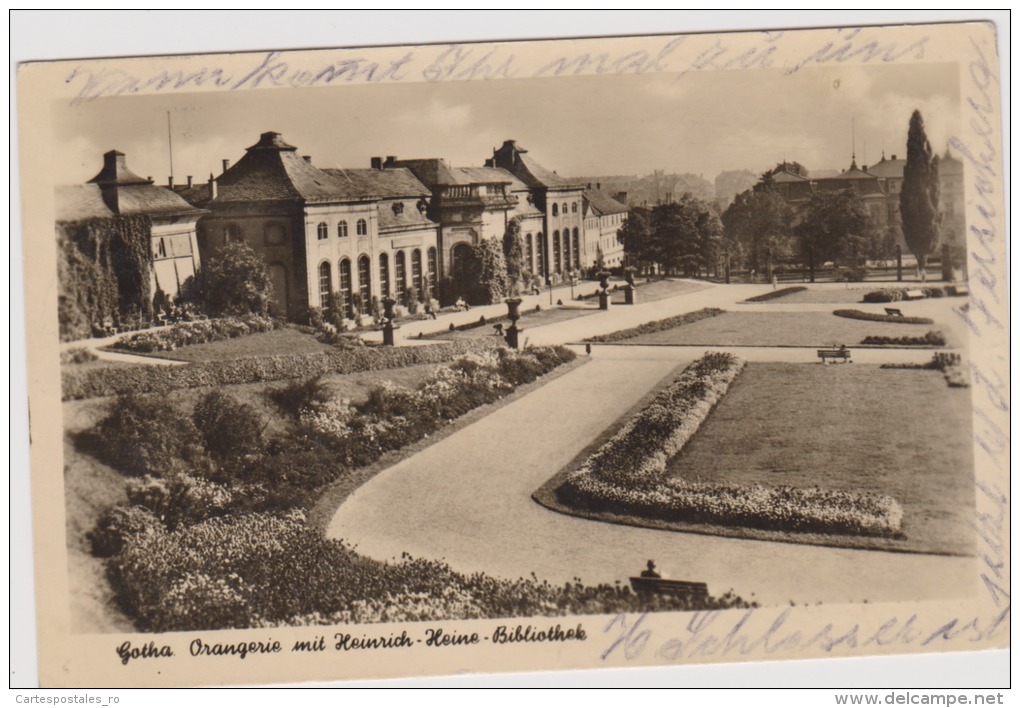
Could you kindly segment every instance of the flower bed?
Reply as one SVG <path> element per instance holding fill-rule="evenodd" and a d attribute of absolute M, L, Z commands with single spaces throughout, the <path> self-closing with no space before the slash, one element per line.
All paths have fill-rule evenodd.
<path fill-rule="evenodd" d="M 350 373 L 449 361 L 459 354 L 489 350 L 500 343 L 486 339 L 467 339 L 412 347 L 363 347 L 330 352 L 243 358 L 175 366 L 160 365 L 103 367 L 61 372 L 63 401 L 123 394 L 165 392 L 177 389 L 250 383 L 308 377 L 329 373 Z"/>
<path fill-rule="evenodd" d="M 930 325 L 935 323 L 932 319 L 923 317 L 917 317 L 899 316 L 860 311 L 855 309 L 838 309 L 833 312 L 834 315 L 845 318 L 869 321 L 905 324 Z"/>
<path fill-rule="evenodd" d="M 579 583 L 556 586 L 530 579 L 507 581 L 480 574 L 462 575 L 442 563 L 405 557 L 397 563 L 383 564 L 361 557 L 343 542 L 328 540 L 304 524 L 299 512 L 284 515 L 252 514 L 216 518 L 172 532 L 151 528 L 131 538 L 121 553 L 109 560 L 109 574 L 123 606 L 146 631 L 188 631 L 267 626 L 593 614 L 663 610 L 718 609 L 749 606 L 732 595 L 695 601 L 677 598 L 638 599 L 628 588 L 612 585 L 584 586 Z"/>
<path fill-rule="evenodd" d="M 908 290 L 921 292 L 926 297 L 944 297 L 947 293 L 947 289 L 940 286 L 922 286 L 924 287 L 902 288 L 883 288 L 870 291 L 863 296 L 863 301 L 869 303 L 881 303 L 896 302 L 905 299 L 905 294 Z"/>
<path fill-rule="evenodd" d="M 90 349 L 83 347 L 73 347 L 61 352 L 60 355 L 60 361 L 61 365 L 81 364 L 91 362 L 97 360 L 97 355 Z"/>
<path fill-rule="evenodd" d="M 936 352 L 930 361 L 922 364 L 908 363 L 887 363 L 880 367 L 884 369 L 916 369 L 937 370 L 942 372 L 949 387 L 954 388 L 966 388 L 970 385 L 962 365 L 962 358 L 958 353 Z"/>
<path fill-rule="evenodd" d="M 807 290 L 807 286 L 793 286 L 767 292 L 763 294 L 745 299 L 745 302 L 763 302 L 771 300 L 795 293 Z"/>
<path fill-rule="evenodd" d="M 925 335 L 918 337 L 903 336 L 899 337 L 879 336 L 866 336 L 860 344 L 869 345 L 917 346 L 944 346 L 946 342 L 944 335 L 938 331 L 929 331 Z"/>
<path fill-rule="evenodd" d="M 139 333 L 118 341 L 113 348 L 132 352 L 149 353 L 163 351 L 172 351 L 184 346 L 225 340 L 255 333 L 271 331 L 279 325 L 272 318 L 251 314 L 238 317 L 226 317 L 214 319 L 175 323 L 167 328 Z"/>
<path fill-rule="evenodd" d="M 717 308 L 706 308 L 696 311 L 642 324 L 636 327 L 621 330 L 605 335 L 596 336 L 585 340 L 589 342 L 608 343 L 620 341 L 693 323 L 711 317 L 723 314 L 724 310 Z"/>
<path fill-rule="evenodd" d="M 582 468 L 570 474 L 556 492 L 561 503 L 587 511 L 633 515 L 672 521 L 748 526 L 775 530 L 891 536 L 899 532 L 903 511 L 892 497 L 814 488 L 768 487 L 757 485 L 710 484 L 666 476 L 667 463 L 680 452 L 742 369 L 744 362 L 728 354 L 709 353 L 686 369 L 615 435 L 587 459 Z"/>

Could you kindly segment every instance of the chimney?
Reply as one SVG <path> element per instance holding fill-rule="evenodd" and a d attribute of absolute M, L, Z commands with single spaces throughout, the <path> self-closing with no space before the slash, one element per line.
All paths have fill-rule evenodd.
<path fill-rule="evenodd" d="M 492 158 L 487 158 L 485 161 L 484 166 L 488 168 L 492 168 L 495 166 L 494 163 L 494 159 Z"/>
<path fill-rule="evenodd" d="M 894 160 L 898 159 L 897 158 L 897 155 L 895 154 L 893 154 L 891 159 Z"/>
<path fill-rule="evenodd" d="M 397 158 L 398 157 L 390 155 L 392 156 L 387 156 L 386 159 L 385 166 L 389 167 L 393 167 L 396 162 Z"/>
<path fill-rule="evenodd" d="M 382 169 L 382 157 L 371 157 L 370 159 L 371 169 Z"/>
<path fill-rule="evenodd" d="M 228 159 L 223 159 L 222 162 L 222 171 L 225 172 L 230 168 L 230 160 Z"/>
<path fill-rule="evenodd" d="M 311 164 L 312 160 L 311 156 L 309 155 L 305 155 L 301 157 L 303 157 L 304 161 L 310 164 Z"/>
<path fill-rule="evenodd" d="M 601 183 L 596 183 L 596 190 L 601 190 Z"/>
<path fill-rule="evenodd" d="M 866 164 L 862 166 L 862 171 L 867 172 L 868 168 L 868 164 L 867 166 Z"/>
<path fill-rule="evenodd" d="M 174 180 L 172 175 L 171 174 L 168 178 L 168 188 L 172 190 L 174 187 Z"/>
<path fill-rule="evenodd" d="M 147 176 L 146 178 L 148 182 L 153 182 L 152 176 Z"/>
<path fill-rule="evenodd" d="M 209 177 L 210 199 L 215 200 L 217 197 L 217 184 L 213 174 L 211 172 Z"/>
<path fill-rule="evenodd" d="M 193 188 L 193 176 L 189 175 L 187 177 L 187 188 L 189 189 Z"/>

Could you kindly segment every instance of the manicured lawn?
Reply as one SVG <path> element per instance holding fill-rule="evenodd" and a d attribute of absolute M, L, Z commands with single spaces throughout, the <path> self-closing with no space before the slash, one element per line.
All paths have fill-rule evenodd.
<path fill-rule="evenodd" d="M 878 284 L 872 287 L 862 287 L 858 284 L 852 285 L 850 289 L 842 288 L 813 289 L 808 285 L 809 290 L 788 294 L 766 302 L 778 304 L 836 304 L 861 303 L 865 294 L 879 288 Z"/>
<path fill-rule="evenodd" d="M 925 326 L 853 320 L 839 317 L 827 312 L 727 312 L 721 315 L 668 330 L 643 335 L 626 340 L 626 344 L 638 345 L 655 344 L 720 346 L 789 346 L 818 347 L 839 344 L 856 345 L 868 335 L 897 337 L 924 335 L 927 330 L 939 330 L 938 324 Z"/>
<path fill-rule="evenodd" d="M 518 327 L 522 329 L 521 336 L 521 344 L 527 336 L 527 330 L 554 323 L 566 321 L 593 314 L 598 310 L 584 309 L 580 306 L 546 309 L 536 312 L 532 310 L 526 311 L 518 322 Z M 444 340 L 495 336 L 494 324 L 502 323 L 505 328 L 509 326 L 509 320 L 503 317 L 496 319 L 487 319 L 486 324 L 464 330 L 450 331 L 440 330 L 425 336 L 426 339 L 440 339 Z"/>
<path fill-rule="evenodd" d="M 974 535 L 969 525 L 974 512 L 970 389 L 949 389 L 938 371 L 896 370 L 864 365 L 825 367 L 813 364 L 751 363 L 732 385 L 728 393 L 670 468 L 675 474 L 707 481 L 850 489 L 894 496 L 904 508 L 903 540 L 871 540 L 873 547 L 943 553 L 973 553 Z"/>
<path fill-rule="evenodd" d="M 676 296 L 690 293 L 705 289 L 707 285 L 683 281 L 671 280 L 667 279 L 646 283 L 638 277 L 635 281 L 637 285 L 636 294 L 638 303 L 649 303 Z M 613 294 L 612 303 L 617 304 L 625 304 L 625 295 L 622 288 Z"/>
<path fill-rule="evenodd" d="M 266 356 L 310 353 L 320 351 L 329 351 L 331 347 L 318 341 L 313 335 L 305 333 L 293 327 L 285 326 L 273 331 L 253 334 L 228 340 L 191 345 L 169 352 L 157 352 L 156 356 L 190 362 L 219 361 L 252 356 Z"/>

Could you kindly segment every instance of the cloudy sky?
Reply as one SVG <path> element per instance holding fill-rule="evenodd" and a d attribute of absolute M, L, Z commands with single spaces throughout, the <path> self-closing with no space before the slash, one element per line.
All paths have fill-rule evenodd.
<path fill-rule="evenodd" d="M 371 156 L 395 155 L 401 158 L 443 157 L 455 165 L 480 165 L 504 139 L 514 138 L 545 166 L 565 175 L 644 174 L 656 169 L 702 174 L 711 181 L 721 170 L 746 168 L 758 172 L 783 159 L 799 161 L 810 169 L 846 168 L 855 147 L 858 164 L 877 162 L 882 151 L 904 155 L 908 121 L 913 108 L 921 109 L 934 150 L 942 152 L 959 119 L 959 84 L 956 64 L 806 68 L 791 76 L 772 70 L 694 72 L 681 77 L 669 74 L 555 78 L 426 84 L 350 86 L 212 94 L 188 94 L 100 99 L 77 107 L 61 106 L 54 117 L 54 136 L 62 163 L 53 166 L 57 183 L 85 182 L 99 171 L 102 153 L 114 148 L 126 153 L 133 171 L 163 183 L 170 171 L 167 114 L 171 117 L 175 178 L 181 183 L 189 173 L 202 181 L 219 170 L 223 157 L 236 162 L 263 131 L 275 130 L 321 167 L 367 167 Z"/>

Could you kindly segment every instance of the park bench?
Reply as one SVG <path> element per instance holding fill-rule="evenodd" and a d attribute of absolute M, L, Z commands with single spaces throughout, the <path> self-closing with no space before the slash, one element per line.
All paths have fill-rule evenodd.
<path fill-rule="evenodd" d="M 919 289 L 909 289 L 904 292 L 904 299 L 911 300 L 917 299 L 921 299 L 925 298 L 925 292 Z"/>
<path fill-rule="evenodd" d="M 899 317 L 903 317 L 903 314 L 901 310 L 897 308 L 884 308 L 887 315 L 892 316 Z"/>
<path fill-rule="evenodd" d="M 706 583 L 647 577 L 630 577 L 631 588 L 639 595 L 661 594 L 679 597 L 698 598 L 704 598 L 709 595 Z"/>
<path fill-rule="evenodd" d="M 831 349 L 821 349 L 817 350 L 817 356 L 822 359 L 823 364 L 827 363 L 827 359 L 841 359 L 848 363 L 852 363 L 851 352 L 845 348 L 833 348 Z"/>

